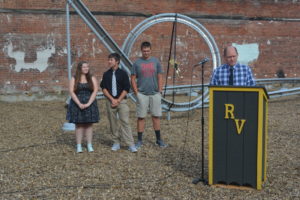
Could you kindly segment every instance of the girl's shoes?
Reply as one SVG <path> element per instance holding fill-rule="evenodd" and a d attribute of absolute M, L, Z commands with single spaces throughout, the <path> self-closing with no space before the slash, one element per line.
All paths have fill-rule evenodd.
<path fill-rule="evenodd" d="M 82 153 L 83 152 L 81 144 L 77 144 L 77 153 Z"/>
<path fill-rule="evenodd" d="M 76 152 L 78 153 L 82 153 L 83 152 L 82 147 L 82 145 L 81 144 L 77 144 L 77 148 Z M 92 144 L 87 144 L 87 148 L 88 152 L 93 152 L 94 150 Z"/>
<path fill-rule="evenodd" d="M 87 144 L 88 153 L 89 152 L 93 152 L 94 150 L 91 143 L 89 144 Z"/>

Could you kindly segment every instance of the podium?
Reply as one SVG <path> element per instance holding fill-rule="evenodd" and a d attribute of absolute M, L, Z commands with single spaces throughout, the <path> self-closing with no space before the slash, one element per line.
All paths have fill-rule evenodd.
<path fill-rule="evenodd" d="M 208 169 L 209 167 L 208 181 L 209 185 L 233 185 L 239 187 L 245 186 L 255 188 L 259 190 L 262 188 L 262 184 L 266 179 L 267 142 L 268 112 L 268 96 L 264 87 L 216 86 L 210 86 L 209 91 L 210 98 L 209 109 L 209 158 Z"/>

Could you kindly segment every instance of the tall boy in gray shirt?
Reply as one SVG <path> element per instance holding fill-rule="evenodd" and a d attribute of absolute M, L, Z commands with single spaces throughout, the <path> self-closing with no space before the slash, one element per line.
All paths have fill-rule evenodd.
<path fill-rule="evenodd" d="M 138 141 L 136 145 L 137 149 L 143 145 L 142 138 L 145 127 L 145 118 L 147 114 L 149 107 L 152 117 L 153 126 L 156 136 L 156 144 L 162 147 L 168 146 L 162 141 L 160 134 L 160 118 L 162 114 L 161 103 L 162 81 L 162 68 L 159 62 L 155 57 L 151 57 L 151 44 L 148 42 L 143 42 L 141 45 L 142 57 L 136 60 L 136 61 L 133 65 L 131 73 L 131 84 L 134 92 L 137 98 L 137 121 Z"/>

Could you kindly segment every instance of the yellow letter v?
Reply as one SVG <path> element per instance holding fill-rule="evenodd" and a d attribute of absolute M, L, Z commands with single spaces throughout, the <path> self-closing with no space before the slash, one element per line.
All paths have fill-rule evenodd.
<path fill-rule="evenodd" d="M 243 128 L 246 121 L 245 119 L 235 119 L 236 129 L 237 127 L 237 133 L 240 134 Z"/>

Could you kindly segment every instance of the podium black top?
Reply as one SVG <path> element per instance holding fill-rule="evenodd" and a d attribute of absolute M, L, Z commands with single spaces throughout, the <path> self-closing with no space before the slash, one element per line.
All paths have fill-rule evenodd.
<path fill-rule="evenodd" d="M 240 89 L 245 88 L 246 90 L 246 88 L 250 89 L 248 88 L 259 89 L 263 89 L 265 94 L 268 100 L 269 98 L 269 96 L 267 91 L 265 87 L 263 86 L 231 86 L 225 85 L 227 86 L 219 85 L 210 85 L 207 87 L 212 88 L 210 87 L 219 88 L 242 88 Z"/>

